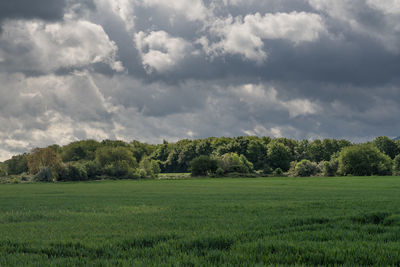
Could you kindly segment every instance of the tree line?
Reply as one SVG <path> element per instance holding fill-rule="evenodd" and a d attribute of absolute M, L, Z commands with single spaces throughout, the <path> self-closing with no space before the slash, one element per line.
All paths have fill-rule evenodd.
<path fill-rule="evenodd" d="M 10 159 L 0 164 L 0 176 L 17 175 L 38 181 L 66 181 L 91 180 L 107 178 L 126 179 L 153 178 L 157 177 L 159 173 L 179 173 L 190 172 L 195 176 L 221 176 L 235 174 L 247 175 L 251 174 L 256 175 L 325 176 L 348 175 L 398 175 L 400 170 L 400 141 L 396 141 L 386 137 L 378 137 L 373 141 L 361 144 L 354 144 L 346 140 L 328 139 L 310 141 L 279 138 L 248 136 L 238 137 L 214 137 L 192 140 L 186 139 L 173 143 L 165 141 L 161 144 L 149 144 L 137 141 L 127 142 L 115 140 L 105 140 L 100 142 L 93 140 L 86 140 L 74 142 L 64 146 L 54 145 L 44 148 L 36 148 L 28 153 L 14 156 Z"/>

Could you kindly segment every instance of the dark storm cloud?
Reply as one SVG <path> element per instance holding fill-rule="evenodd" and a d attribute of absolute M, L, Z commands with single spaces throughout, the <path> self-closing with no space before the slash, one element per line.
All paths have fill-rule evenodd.
<path fill-rule="evenodd" d="M 36 18 L 46 20 L 57 20 L 62 19 L 66 5 L 66 0 L 14 0 L 10 1 L 0 1 L 0 21 L 8 18 L 17 19 L 19 18 L 24 19 L 32 19 Z"/>
<path fill-rule="evenodd" d="M 296 138 L 346 138 L 356 141 L 364 141 L 380 135 L 400 136 L 400 126 L 397 116 L 400 112 L 400 80 L 398 76 L 400 65 L 400 6 L 396 1 L 360 0 L 183 0 L 165 1 L 161 0 L 27 1 L 0 2 L 0 22 L 4 30 L 0 37 L 0 158 L 34 147 L 86 138 L 119 138 L 127 140 L 135 139 L 150 142 L 159 142 L 163 139 L 174 141 L 183 138 L 217 136 L 258 135 L 281 136 Z"/>

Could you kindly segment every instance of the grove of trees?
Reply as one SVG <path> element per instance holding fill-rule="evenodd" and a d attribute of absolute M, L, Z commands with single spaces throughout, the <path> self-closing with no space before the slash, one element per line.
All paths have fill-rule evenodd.
<path fill-rule="evenodd" d="M 400 141 L 396 141 L 386 137 L 379 137 L 372 141 L 362 144 L 353 144 L 347 140 L 326 139 L 313 141 L 251 136 L 241 136 L 239 137 L 214 137 L 192 140 L 186 139 L 173 143 L 165 141 L 161 144 L 149 144 L 137 141 L 127 142 L 115 140 L 105 140 L 100 142 L 93 140 L 86 140 L 74 142 L 64 146 L 53 145 L 45 148 L 36 148 L 28 153 L 14 156 L 10 159 L 0 164 L 0 176 L 15 175 L 28 175 L 39 181 L 66 181 L 91 180 L 107 178 L 122 179 L 155 178 L 160 173 L 182 173 L 191 172 L 195 176 L 220 176 L 234 174 L 309 176 L 364 175 L 400 175 Z"/>

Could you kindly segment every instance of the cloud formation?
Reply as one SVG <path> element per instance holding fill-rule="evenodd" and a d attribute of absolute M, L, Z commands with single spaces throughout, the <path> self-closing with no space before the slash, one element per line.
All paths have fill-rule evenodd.
<path fill-rule="evenodd" d="M 355 141 L 364 141 L 380 135 L 399 136 L 400 132 L 397 115 L 400 111 L 400 81 L 398 74 L 400 63 L 400 6 L 397 0 L 269 0 L 265 1 L 221 0 L 170 1 L 150 0 L 66 0 L 38 1 L 16 0 L 0 2 L 0 160 L 36 147 L 88 138 L 102 139 L 115 138 L 153 142 L 212 136 L 263 135 L 310 139 L 327 137 L 346 138 Z"/>

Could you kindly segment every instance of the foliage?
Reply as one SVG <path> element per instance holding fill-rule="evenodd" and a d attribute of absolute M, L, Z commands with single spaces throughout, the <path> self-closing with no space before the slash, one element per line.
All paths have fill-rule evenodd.
<path fill-rule="evenodd" d="M 3 177 L 8 175 L 7 165 L 4 163 L 0 163 L 0 177 Z"/>
<path fill-rule="evenodd" d="M 35 181 L 44 182 L 51 182 L 55 180 L 55 175 L 53 170 L 48 166 L 44 166 L 40 171 L 35 174 L 34 179 Z"/>
<path fill-rule="evenodd" d="M 73 142 L 65 146 L 60 150 L 62 150 L 61 155 L 63 162 L 77 161 L 82 160 L 94 160 L 96 150 L 100 147 L 100 143 L 94 140 L 83 140 L 85 141 L 81 141 Z"/>
<path fill-rule="evenodd" d="M 278 177 L 283 176 L 284 174 L 283 170 L 280 168 L 276 168 L 272 173 L 273 176 Z"/>
<path fill-rule="evenodd" d="M 339 162 L 337 158 L 333 158 L 329 161 L 325 161 L 321 162 L 321 167 L 322 175 L 325 176 L 329 177 L 337 175 L 338 170 L 339 166 Z"/>
<path fill-rule="evenodd" d="M 77 163 L 70 163 L 65 166 L 62 167 L 60 172 L 59 172 L 57 180 L 62 181 L 83 181 L 88 180 L 88 175 L 85 166 L 81 164 Z"/>
<path fill-rule="evenodd" d="M 134 157 L 140 162 L 143 158 L 151 155 L 155 149 L 156 147 L 155 145 L 151 145 L 146 143 L 142 143 L 136 140 L 135 140 L 130 143 L 132 145 L 132 149 Z"/>
<path fill-rule="evenodd" d="M 394 175 L 400 175 L 400 154 L 396 156 L 393 161 L 393 171 Z"/>
<path fill-rule="evenodd" d="M 246 156 L 246 157 L 249 161 L 253 163 L 255 169 L 259 170 L 263 168 L 266 163 L 267 155 L 267 146 L 259 139 L 251 139 L 247 147 Z"/>
<path fill-rule="evenodd" d="M 17 155 L 6 161 L 5 162 L 6 166 L 7 164 L 7 170 L 8 174 L 13 175 L 20 174 L 28 171 L 27 158 L 27 154 L 20 154 L 22 155 Z"/>
<path fill-rule="evenodd" d="M 62 163 L 60 156 L 52 149 L 52 148 L 49 147 L 45 148 L 37 148 L 32 150 L 30 154 L 28 154 L 27 159 L 27 163 L 29 171 L 29 173 L 35 175 L 43 170 L 47 171 L 45 167 L 49 167 L 51 170 L 52 175 L 56 175 L 58 169 Z"/>
<path fill-rule="evenodd" d="M 85 161 L 81 163 L 83 164 L 82 165 L 85 169 L 87 176 L 89 180 L 93 180 L 97 178 L 97 176 L 101 175 L 102 173 L 101 166 L 95 161 Z"/>
<path fill-rule="evenodd" d="M 136 160 L 133 155 L 133 153 L 128 147 L 120 146 L 106 146 L 100 148 L 96 150 L 96 160 L 101 166 L 105 166 L 123 162 L 128 166 L 132 168 L 134 168 L 138 165 Z"/>
<path fill-rule="evenodd" d="M 375 139 L 373 143 L 381 152 L 387 155 L 392 159 L 394 159 L 399 152 L 400 152 L 398 147 L 395 141 L 385 136 L 380 136 Z"/>
<path fill-rule="evenodd" d="M 253 167 L 252 163 L 248 161 L 244 155 L 240 155 L 240 156 L 236 153 L 232 152 L 222 155 L 218 160 L 218 166 L 226 173 L 234 172 L 241 173 L 252 173 L 253 171 Z"/>
<path fill-rule="evenodd" d="M 387 175 L 391 174 L 392 170 L 392 162 L 390 158 L 386 155 L 379 151 L 379 149 L 371 144 L 363 144 L 361 145 L 357 145 L 344 148 L 340 153 L 338 158 L 339 164 L 339 173 L 343 175 L 370 176 L 368 175 Z"/>
<path fill-rule="evenodd" d="M 345 140 L 325 139 L 311 141 L 305 140 L 298 141 L 293 139 L 250 136 L 241 136 L 237 137 L 214 137 L 193 140 L 189 139 L 184 139 L 174 143 L 170 143 L 164 140 L 162 144 L 155 145 L 144 143 L 134 140 L 129 143 L 117 140 L 105 140 L 100 142 L 93 140 L 85 140 L 74 142 L 64 146 L 52 145 L 46 148 L 35 148 L 31 153 L 14 156 L 5 162 L 7 175 L 19 175 L 26 172 L 36 175 L 44 166 L 49 166 L 56 179 L 63 166 L 80 164 L 85 170 L 89 180 L 105 177 L 123 178 L 130 177 L 154 177 L 157 172 L 149 172 L 147 160 L 140 167 L 140 163 L 145 159 L 158 162 L 152 166 L 158 165 L 161 173 L 186 173 L 190 171 L 190 164 L 192 160 L 201 156 L 207 156 L 218 160 L 221 173 L 230 173 L 234 172 L 249 173 L 256 171 L 256 173 L 272 174 L 278 168 L 290 175 L 294 175 L 295 166 L 291 167 L 290 163 L 305 160 L 318 164 L 321 174 L 332 177 L 338 173 L 339 163 L 337 156 L 344 148 L 351 146 L 350 142 Z M 400 141 L 394 141 L 386 137 L 379 137 L 369 144 L 378 148 L 382 152 L 393 158 L 400 153 Z M 380 163 L 375 164 L 381 174 L 385 173 L 389 174 L 387 160 L 376 158 Z"/>
<path fill-rule="evenodd" d="M 108 163 L 104 166 L 104 173 L 110 177 L 123 178 L 128 179 L 132 179 L 139 178 L 135 168 L 134 168 L 130 165 L 128 161 L 124 160 L 120 160 L 122 161 L 116 161 Z"/>
<path fill-rule="evenodd" d="M 288 171 L 290 167 L 290 164 L 292 157 L 288 147 L 281 143 L 280 142 L 272 141 L 272 142 L 268 144 L 267 148 L 268 148 L 267 156 L 268 164 L 272 169 L 280 168 L 284 171 Z"/>
<path fill-rule="evenodd" d="M 216 173 L 216 172 L 218 168 L 218 162 L 217 160 L 205 155 L 201 155 L 190 162 L 190 167 L 192 176 L 203 176 L 210 175 Z"/>
<path fill-rule="evenodd" d="M 160 171 L 159 163 L 156 161 L 145 158 L 140 162 L 139 167 L 140 178 L 157 178 L 157 177 L 161 170 Z"/>
<path fill-rule="evenodd" d="M 306 177 L 316 175 L 319 171 L 318 165 L 314 162 L 304 159 L 297 163 L 295 167 L 294 174 L 295 176 Z"/>

